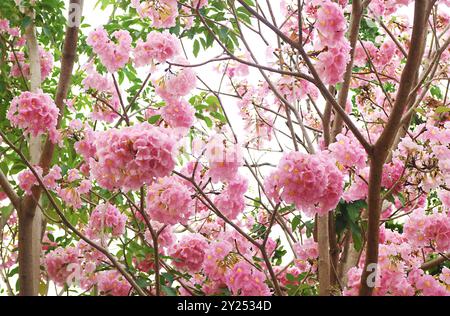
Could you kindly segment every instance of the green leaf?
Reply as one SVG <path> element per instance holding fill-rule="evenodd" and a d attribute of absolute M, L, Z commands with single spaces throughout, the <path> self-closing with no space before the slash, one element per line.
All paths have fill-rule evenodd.
<path fill-rule="evenodd" d="M 291 222 L 292 228 L 292 229 L 294 232 L 299 225 L 300 225 L 301 221 L 301 217 L 297 215 L 297 216 L 294 217 Z"/>
<path fill-rule="evenodd" d="M 161 285 L 161 288 L 163 292 L 169 296 L 177 296 L 177 292 L 176 289 L 169 287 L 165 285 Z"/>
<path fill-rule="evenodd" d="M 0 216 L 1 214 L 0 223 L 0 229 L 5 225 L 7 220 L 10 216 L 14 210 L 14 208 L 12 204 L 10 204 L 6 206 L 0 208 Z"/>
<path fill-rule="evenodd" d="M 286 274 L 286 279 L 291 282 L 295 282 L 295 278 L 296 280 L 295 276 L 289 273 Z"/>
<path fill-rule="evenodd" d="M 220 113 L 216 112 L 211 112 L 210 115 L 215 118 L 224 123 L 227 123 L 226 117 Z"/>
<path fill-rule="evenodd" d="M 435 86 L 433 86 L 430 88 L 430 92 L 432 96 L 438 99 L 442 99 L 443 97 L 442 93 L 439 87 Z"/>
<path fill-rule="evenodd" d="M 148 121 L 151 124 L 155 124 L 161 117 L 161 115 L 157 114 L 159 115 L 155 115 L 149 118 Z"/>
<path fill-rule="evenodd" d="M 440 106 L 436 108 L 435 111 L 438 115 L 439 114 L 450 112 L 450 107 L 442 106 Z"/>
<path fill-rule="evenodd" d="M 197 57 L 200 49 L 200 44 L 198 40 L 196 39 L 193 44 L 193 53 L 195 57 Z"/>

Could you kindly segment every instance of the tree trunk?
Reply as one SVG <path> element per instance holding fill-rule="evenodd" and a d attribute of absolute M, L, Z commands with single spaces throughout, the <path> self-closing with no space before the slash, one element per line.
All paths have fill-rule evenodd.
<path fill-rule="evenodd" d="M 325 214 L 327 215 L 317 216 L 318 239 L 319 259 L 318 263 L 319 283 L 319 295 L 324 296 L 330 296 L 330 264 L 329 241 L 328 220 L 329 214 Z"/>
<path fill-rule="evenodd" d="M 30 204 L 24 201 L 19 212 L 19 274 L 20 296 L 37 296 L 39 291 L 40 273 L 41 235 L 41 227 L 42 215 L 40 209 L 34 207 L 30 207 Z M 35 29 L 33 12 L 26 12 L 32 21 L 25 31 L 30 63 L 30 91 L 35 92 L 39 89 L 41 81 L 40 59 Z M 31 136 L 29 142 L 30 162 L 34 164 L 38 163 L 41 155 L 41 138 Z"/>
<path fill-rule="evenodd" d="M 22 201 L 19 213 L 19 274 L 20 296 L 37 296 L 39 292 L 40 272 L 40 263 L 42 228 L 42 214 L 37 204 L 40 198 L 42 191 L 40 187 L 34 187 L 32 196 L 26 196 Z M 83 0 L 71 0 L 69 4 L 68 20 L 69 24 L 66 29 L 65 38 L 61 63 L 61 72 L 56 93 L 55 102 L 60 110 L 60 114 L 58 118 L 58 127 L 60 123 L 64 108 L 64 100 L 67 96 L 74 64 L 78 39 L 79 22 L 81 18 Z M 41 79 L 39 54 L 34 23 L 32 21 L 26 30 L 27 45 L 29 50 L 31 79 L 30 86 L 30 90 L 34 92 L 40 87 Z M 33 164 L 38 164 L 43 168 L 44 173 L 48 171 L 52 158 L 54 150 L 54 144 L 47 139 L 43 147 L 40 138 L 31 137 L 29 144 L 30 150 L 30 162 Z M 27 13 L 34 21 L 34 17 L 32 12 Z"/>
<path fill-rule="evenodd" d="M 369 182 L 368 205 L 368 220 L 367 245 L 365 261 L 365 265 L 362 273 L 360 286 L 359 295 L 364 296 L 368 296 L 372 295 L 375 285 L 370 282 L 377 273 L 379 238 L 379 231 L 381 207 L 381 183 L 383 167 L 389 152 L 392 147 L 395 137 L 399 131 L 401 119 L 404 114 L 412 87 L 421 63 L 425 44 L 424 37 L 426 30 L 426 25 L 430 11 L 434 2 L 432 1 L 415 1 L 414 21 L 411 39 L 411 43 L 406 64 L 403 70 L 396 98 L 387 123 L 383 131 L 376 142 L 370 155 L 370 169 Z"/>

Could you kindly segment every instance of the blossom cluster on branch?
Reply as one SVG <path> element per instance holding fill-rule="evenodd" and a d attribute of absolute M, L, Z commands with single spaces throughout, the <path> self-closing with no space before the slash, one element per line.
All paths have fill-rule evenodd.
<path fill-rule="evenodd" d="M 108 25 L 80 26 L 77 43 L 54 43 L 64 37 L 48 37 L 46 28 L 61 29 L 62 15 L 45 26 L 40 15 L 45 8 L 39 1 L 30 6 L 38 17 L 25 19 L 15 1 L 5 0 L 6 13 L 0 12 L 0 50 L 6 53 L 0 74 L 0 104 L 6 108 L 0 112 L 0 273 L 11 294 L 16 293 L 10 283 L 18 272 L 20 283 L 30 277 L 28 269 L 16 269 L 30 254 L 19 234 L 33 233 L 19 229 L 26 219 L 43 218 L 39 254 L 42 268 L 37 284 L 55 284 L 57 289 L 83 295 L 233 295 L 237 296 L 298 295 L 450 295 L 450 85 L 449 0 L 419 4 L 409 0 L 338 1 L 326 0 L 281 1 L 159 0 L 131 0 L 125 5 L 103 1 L 114 12 Z M 377 273 L 371 286 L 366 274 L 371 263 Z M 67 66 L 67 59 L 76 55 L 74 69 Z M 38 34 L 34 52 L 30 34 Z"/>

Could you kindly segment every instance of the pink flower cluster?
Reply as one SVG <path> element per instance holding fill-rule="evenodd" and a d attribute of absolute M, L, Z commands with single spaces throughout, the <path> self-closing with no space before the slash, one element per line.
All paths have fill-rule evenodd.
<path fill-rule="evenodd" d="M 23 76 L 27 79 L 29 79 L 31 74 L 30 73 L 30 65 L 25 62 L 25 54 L 20 51 L 10 54 L 9 58 L 13 65 L 11 69 L 11 76 L 18 78 L 19 77 Z M 41 75 L 41 81 L 45 80 L 51 73 L 53 68 L 53 64 L 54 62 L 52 54 L 44 49 L 43 47 L 39 46 L 38 50 L 39 50 L 40 63 Z"/>
<path fill-rule="evenodd" d="M 243 211 L 245 207 L 245 203 L 244 194 L 247 190 L 248 186 L 248 182 L 246 178 L 238 174 L 237 177 L 228 183 L 226 187 L 219 196 L 217 196 L 214 202 L 217 207 L 221 212 L 224 215 L 231 220 L 236 219 L 239 214 Z"/>
<path fill-rule="evenodd" d="M 355 65 L 362 67 L 365 66 L 368 60 L 368 56 L 369 54 L 370 60 L 377 69 L 382 69 L 391 62 L 397 52 L 397 48 L 395 43 L 391 40 L 386 40 L 379 48 L 375 46 L 372 42 L 368 41 L 363 41 L 363 44 L 359 43 L 358 44 L 355 49 L 355 62 L 354 60 Z"/>
<path fill-rule="evenodd" d="M 422 255 L 426 252 L 417 251 L 417 247 L 413 244 L 408 243 L 404 236 L 398 233 L 382 229 L 382 239 L 386 239 L 386 241 L 380 240 L 378 265 L 377 269 L 378 273 L 375 282 L 375 286 L 373 295 L 380 296 L 392 295 L 399 296 L 411 296 L 415 295 L 438 296 L 448 296 L 450 292 L 446 287 L 445 276 L 445 271 L 443 270 L 439 278 L 425 274 L 424 271 L 418 268 L 423 261 Z M 360 265 L 349 270 L 348 275 L 348 283 L 343 293 L 345 295 L 357 295 L 360 283 L 362 269 Z"/>
<path fill-rule="evenodd" d="M 314 98 L 318 98 L 318 89 L 311 83 L 305 80 L 299 80 L 291 76 L 282 76 L 277 82 L 280 91 L 286 98 L 289 102 L 293 102 L 296 100 L 300 100 L 305 99 L 308 95 Z"/>
<path fill-rule="evenodd" d="M 317 260 L 319 255 L 318 250 L 318 244 L 314 240 L 310 239 L 305 239 L 303 244 L 297 243 L 294 245 L 294 250 L 297 256 L 294 260 L 295 266 L 302 272 L 308 271 L 312 268 L 316 269 L 316 266 L 314 264 Z"/>
<path fill-rule="evenodd" d="M 183 236 L 181 240 L 170 249 L 169 255 L 174 259 L 172 262 L 175 267 L 188 272 L 192 273 L 196 273 L 200 271 L 204 262 L 205 254 L 208 245 L 206 239 L 200 235 L 196 234 L 192 234 Z"/>
<path fill-rule="evenodd" d="M 350 59 L 349 53 L 351 49 L 349 44 L 347 40 L 344 40 L 336 44 L 337 45 L 333 47 L 329 47 L 326 51 L 321 53 L 318 57 L 318 61 L 316 65 L 317 70 L 321 76 L 324 83 L 329 84 L 335 84 L 343 80 L 343 76 L 345 72 L 347 64 Z"/>
<path fill-rule="evenodd" d="M 235 264 L 233 268 L 227 271 L 226 276 L 226 284 L 231 291 L 233 295 L 248 296 L 270 296 L 271 294 L 270 290 L 266 283 L 265 284 L 266 277 L 264 273 L 255 269 L 253 266 L 246 262 L 242 261 L 236 264 Z"/>
<path fill-rule="evenodd" d="M 408 5 L 409 4 L 411 0 L 374 0 L 369 3 L 369 8 L 372 12 L 375 15 L 379 17 L 384 16 L 388 16 L 396 12 L 397 11 L 399 7 Z"/>
<path fill-rule="evenodd" d="M 226 262 L 225 264 L 224 260 L 232 250 L 233 248 L 232 244 L 227 241 L 216 241 L 210 243 L 206 251 L 205 255 L 204 266 L 203 268 L 205 273 L 211 280 L 225 282 L 225 273 L 227 269 Z"/>
<path fill-rule="evenodd" d="M 120 213 L 120 211 L 114 206 L 108 203 L 97 205 L 93 211 L 89 218 L 88 235 L 92 238 L 102 237 L 110 233 L 112 236 L 116 237 L 122 235 L 125 231 L 125 226 L 127 218 L 126 215 Z"/>
<path fill-rule="evenodd" d="M 75 187 L 68 187 L 64 188 L 58 188 L 57 191 L 58 196 L 65 202 L 67 206 L 72 207 L 76 209 L 80 209 L 82 206 L 82 202 L 81 197 L 78 191 Z"/>
<path fill-rule="evenodd" d="M 444 208 L 447 212 L 450 212 L 450 192 L 446 190 L 442 190 L 438 192 L 438 196 L 441 201 Z"/>
<path fill-rule="evenodd" d="M 448 290 L 436 279 L 433 276 L 422 273 L 420 273 L 418 277 L 414 280 L 416 288 L 421 291 L 422 295 L 427 296 L 450 296 L 450 291 Z M 447 282 L 447 287 L 448 285 L 448 280 Z"/>
<path fill-rule="evenodd" d="M 156 221 L 151 221 L 151 224 L 154 230 L 159 233 L 158 237 L 158 241 L 159 249 L 164 248 L 166 248 L 172 246 L 174 242 L 174 235 L 172 226 L 166 226 L 163 224 Z M 144 237 L 147 242 L 150 246 L 153 246 L 153 241 L 152 236 L 150 230 L 148 230 L 144 233 Z"/>
<path fill-rule="evenodd" d="M 46 268 L 49 278 L 57 284 L 61 286 L 65 284 L 70 281 L 69 276 L 74 272 L 70 265 L 79 265 L 79 255 L 80 257 L 79 249 L 75 247 L 69 247 L 63 248 L 59 247 L 46 255 L 44 260 Z"/>
<path fill-rule="evenodd" d="M 112 190 L 119 188 L 125 191 L 134 190 L 139 188 L 144 184 L 152 183 L 156 177 L 163 177 L 169 174 L 173 169 L 175 164 L 174 160 L 175 142 L 170 135 L 168 130 L 148 124 L 145 122 L 133 126 L 120 129 L 110 129 L 106 131 L 97 133 L 95 143 L 97 160 L 91 159 L 90 166 L 93 178 L 97 180 L 98 184 L 105 189 Z"/>
<path fill-rule="evenodd" d="M 148 34 L 145 42 L 139 39 L 134 50 L 134 62 L 137 67 L 148 65 L 155 61 L 161 63 L 165 62 L 167 60 L 171 59 L 180 53 L 180 47 L 178 41 L 176 37 L 167 32 L 159 33 L 161 32 L 153 31 Z"/>
<path fill-rule="evenodd" d="M 27 169 L 23 171 L 18 175 L 18 184 L 21 189 L 24 190 L 27 195 L 31 195 L 32 193 L 32 188 L 39 183 L 34 174 L 31 170 Z M 34 166 L 34 169 L 39 176 L 42 176 L 43 171 L 41 167 L 39 166 Z"/>
<path fill-rule="evenodd" d="M 56 165 L 52 167 L 47 174 L 43 179 L 43 182 L 46 187 L 53 190 L 57 188 L 59 186 L 58 185 L 57 181 L 61 179 L 62 177 L 61 171 L 62 172 L 61 168 L 57 165 Z"/>
<path fill-rule="evenodd" d="M 239 168 L 243 162 L 242 154 L 239 145 L 233 144 L 227 141 L 224 136 L 220 134 L 217 134 L 210 138 L 206 146 L 205 154 L 208 160 L 209 168 L 208 174 L 211 178 L 213 182 L 224 181 L 232 181 L 235 177 Z"/>
<path fill-rule="evenodd" d="M 118 271 L 112 270 L 102 271 L 98 273 L 97 278 L 97 284 L 99 292 L 103 295 L 118 296 L 128 296 L 131 290 L 131 286 L 128 282 Z"/>
<path fill-rule="evenodd" d="M 5 19 L 0 19 L 0 33 L 7 34 L 8 34 L 14 37 L 18 37 L 20 34 L 20 29 L 17 27 L 10 27 L 10 23 L 9 20 Z"/>
<path fill-rule="evenodd" d="M 342 134 L 336 135 L 336 142 L 329 145 L 329 149 L 336 161 L 346 169 L 350 168 L 363 169 L 366 165 L 367 156 L 364 149 L 356 139 L 353 135 L 347 136 Z"/>
<path fill-rule="evenodd" d="M 109 39 L 107 32 L 105 31 L 103 27 L 99 27 L 88 35 L 87 44 L 91 46 L 96 54 L 100 57 L 102 64 L 106 67 L 109 72 L 113 73 L 127 64 L 130 56 L 132 39 L 128 31 L 121 30 L 113 32 L 112 37 L 118 42 L 116 43 Z"/>
<path fill-rule="evenodd" d="M 318 10 L 317 15 L 317 20 L 316 25 L 322 44 L 328 46 L 335 46 L 335 43 L 340 42 L 344 38 L 345 32 L 347 28 L 343 10 L 337 3 L 328 0 L 323 2 Z"/>
<path fill-rule="evenodd" d="M 164 77 L 159 80 L 156 84 L 156 93 L 160 96 L 167 101 L 179 98 L 180 97 L 188 95 L 196 86 L 197 79 L 195 72 L 190 68 L 188 67 L 183 69 L 176 73 L 169 73 Z"/>
<path fill-rule="evenodd" d="M 25 135 L 39 136 L 48 132 L 50 140 L 55 143 L 57 142 L 59 137 L 57 129 L 56 129 L 59 110 L 52 99 L 48 94 L 42 92 L 42 90 L 39 90 L 35 93 L 26 91 L 21 93 L 20 97 L 15 97 L 12 101 L 7 116 L 13 126 L 23 129 Z"/>
<path fill-rule="evenodd" d="M 301 209 L 309 215 L 320 214 L 324 214 L 335 208 L 342 194 L 343 188 L 343 176 L 335 164 L 333 159 L 327 153 L 323 152 L 314 155 L 310 155 L 298 152 L 291 152 L 284 155 L 280 161 L 277 168 L 265 181 L 265 185 L 266 191 L 271 198 L 278 200 L 281 198 L 287 203 L 294 203 L 297 208 Z"/>
<path fill-rule="evenodd" d="M 193 125 L 195 117 L 195 109 L 187 102 L 183 99 L 176 100 L 168 100 L 166 106 L 162 107 L 161 116 L 171 127 L 175 128 L 179 127 L 180 128 L 189 128 Z"/>
<path fill-rule="evenodd" d="M 418 209 L 413 212 L 404 226 L 404 233 L 409 242 L 418 247 L 427 247 L 432 246 L 438 251 L 444 253 L 450 251 L 450 218 L 447 213 L 440 213 L 436 212 L 429 215 L 426 215 L 423 210 Z"/>
<path fill-rule="evenodd" d="M 318 61 L 316 65 L 317 70 L 325 84 L 335 84 L 342 81 L 346 66 L 350 59 L 350 46 L 348 41 L 344 36 L 347 28 L 343 10 L 338 4 L 329 0 L 318 2 L 319 6 L 316 16 L 317 20 L 317 29 L 320 41 L 317 48 L 322 51 L 318 56 Z"/>
<path fill-rule="evenodd" d="M 87 76 L 82 82 L 86 91 L 90 89 L 96 90 L 93 93 L 96 100 L 93 105 L 93 111 L 91 115 L 92 119 L 104 121 L 111 123 L 119 116 L 117 112 L 118 112 L 120 104 L 119 96 L 112 80 L 98 73 L 92 64 L 90 63 L 85 66 Z"/>
<path fill-rule="evenodd" d="M 85 161 L 89 161 L 89 159 L 94 157 L 96 153 L 96 149 L 94 141 L 95 139 L 95 135 L 91 128 L 85 130 L 83 134 L 84 138 L 78 141 L 74 144 L 74 147 L 77 153 L 81 155 Z"/>
<path fill-rule="evenodd" d="M 172 225 L 181 223 L 186 224 L 190 216 L 193 215 L 193 202 L 191 197 L 191 193 L 188 187 L 179 181 L 174 177 L 163 177 L 165 178 L 160 178 L 149 186 L 147 196 L 147 213 L 149 214 L 150 218 L 164 224 Z"/>
<path fill-rule="evenodd" d="M 138 13 L 141 18 L 150 18 L 152 21 L 152 26 L 156 28 L 168 28 L 172 27 L 176 25 L 176 19 L 178 15 L 178 5 L 177 0 L 131 0 L 131 5 L 136 9 Z"/>

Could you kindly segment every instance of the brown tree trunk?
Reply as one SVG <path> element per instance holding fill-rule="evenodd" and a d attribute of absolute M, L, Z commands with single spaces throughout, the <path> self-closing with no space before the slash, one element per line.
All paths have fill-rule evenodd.
<path fill-rule="evenodd" d="M 39 294 L 40 272 L 40 263 L 42 228 L 42 215 L 41 211 L 37 206 L 42 191 L 40 187 L 34 187 L 32 196 L 26 196 L 22 201 L 19 213 L 19 274 L 20 296 L 36 296 Z M 63 101 L 67 96 L 75 58 L 78 39 L 78 32 L 79 26 L 76 24 L 71 24 L 66 29 L 66 33 L 61 64 L 61 71 L 56 94 L 55 102 L 60 109 L 59 124 L 63 113 Z M 30 23 L 26 30 L 27 44 L 29 50 L 31 79 L 30 86 L 30 91 L 35 91 L 40 88 L 41 79 L 39 55 L 34 23 Z M 48 139 L 42 148 L 42 143 L 40 138 L 31 137 L 29 142 L 30 152 L 30 160 L 32 164 L 39 164 L 46 173 L 52 160 L 54 145 Z M 83 0 L 71 0 L 69 7 L 69 20 L 74 19 L 73 15 L 77 14 L 81 15 Z M 78 10 L 73 11 L 73 5 L 79 5 Z M 33 13 L 28 11 L 28 15 L 33 18 Z"/>
<path fill-rule="evenodd" d="M 330 214 L 325 215 L 319 216 L 317 218 L 318 242 L 319 258 L 318 263 L 319 285 L 319 295 L 324 296 L 330 296 L 330 262 L 329 243 L 328 218 Z"/>
<path fill-rule="evenodd" d="M 34 216 L 30 216 L 25 212 L 21 211 L 19 214 L 19 273 L 20 295 L 23 296 L 37 296 L 39 292 L 40 272 L 41 235 L 41 219 L 40 212 L 36 212 Z"/>
<path fill-rule="evenodd" d="M 42 218 L 41 211 L 35 207 L 31 208 L 29 204 L 24 201 L 19 212 L 19 273 L 20 296 L 37 296 L 39 291 L 40 274 L 41 232 L 41 222 Z M 40 60 L 35 28 L 34 22 L 32 21 L 25 31 L 30 63 L 30 91 L 35 92 L 39 89 L 41 81 Z M 29 144 L 30 160 L 32 164 L 38 163 L 41 152 L 41 141 L 40 137 L 30 137 Z M 33 12 L 27 12 L 27 14 L 34 21 L 34 17 Z"/>
<path fill-rule="evenodd" d="M 368 221 L 367 244 L 365 261 L 365 265 L 362 273 L 360 286 L 359 295 L 364 296 L 368 296 L 372 295 L 374 288 L 374 284 L 370 284 L 369 278 L 373 278 L 374 273 L 380 272 L 372 265 L 377 265 L 378 261 L 379 230 L 381 207 L 381 182 L 383 167 L 389 152 L 400 127 L 400 123 L 406 107 L 413 84 L 420 66 L 423 54 L 424 36 L 427 20 L 434 1 L 415 1 L 414 21 L 411 39 L 411 43 L 406 64 L 403 70 L 401 77 L 397 95 L 387 123 L 383 131 L 374 146 L 373 150 L 370 154 L 370 161 L 369 189 L 368 198 Z"/>

